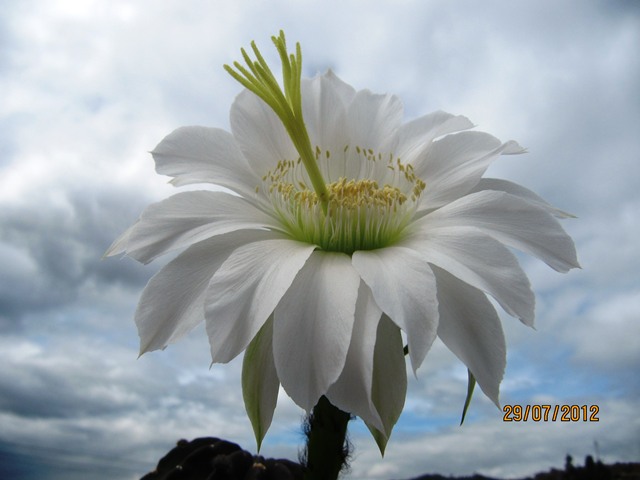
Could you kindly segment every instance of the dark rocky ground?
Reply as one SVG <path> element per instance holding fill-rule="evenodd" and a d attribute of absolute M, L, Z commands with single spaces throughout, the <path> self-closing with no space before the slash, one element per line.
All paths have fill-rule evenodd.
<path fill-rule="evenodd" d="M 160 460 L 155 470 L 144 476 L 141 480 L 303 480 L 304 469 L 300 464 L 283 459 L 266 459 L 243 450 L 236 444 L 213 437 L 196 438 L 192 441 L 182 440 L 178 441 L 176 446 Z"/>
<path fill-rule="evenodd" d="M 205 437 L 190 441 L 180 440 L 175 447 L 160 460 L 155 470 L 144 476 L 141 480 L 303 480 L 304 469 L 300 464 L 284 459 L 266 459 L 243 450 L 236 444 L 213 437 Z M 640 463 L 618 463 L 607 466 L 587 455 L 583 465 L 574 465 L 572 457 L 566 456 L 564 470 L 555 469 L 517 480 L 640 480 Z M 457 477 L 428 474 L 410 480 L 504 480 L 477 474 L 472 476 Z"/>

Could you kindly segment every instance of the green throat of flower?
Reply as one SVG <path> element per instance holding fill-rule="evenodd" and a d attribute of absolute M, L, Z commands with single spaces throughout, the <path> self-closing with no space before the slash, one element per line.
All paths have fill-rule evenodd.
<path fill-rule="evenodd" d="M 324 250 L 350 254 L 357 250 L 370 250 L 387 246 L 397 241 L 413 217 L 417 201 L 425 187 L 425 183 L 414 175 L 411 165 L 405 165 L 391 154 L 385 163 L 381 155 L 376 156 L 356 146 L 356 152 L 351 152 L 346 147 L 342 153 L 343 157 L 332 160 L 332 155 L 327 151 L 322 157 L 325 163 L 324 170 L 330 170 L 327 164 L 333 161 L 344 162 L 351 160 L 368 166 L 371 172 L 383 168 L 390 183 L 381 184 L 371 178 L 351 179 L 342 176 L 326 185 L 328 197 L 327 208 L 323 208 L 318 194 L 307 186 L 306 177 L 301 169 L 301 161 L 280 161 L 274 170 L 270 171 L 262 178 L 263 185 L 256 187 L 267 195 L 279 216 L 285 231 L 292 237 L 300 241 L 317 245 Z M 317 159 L 321 157 L 317 148 Z M 375 178 L 380 175 L 371 175 Z"/>
<path fill-rule="evenodd" d="M 235 62 L 233 67 L 225 65 L 225 69 L 238 81 L 268 104 L 281 120 L 299 155 L 297 160 L 282 160 L 262 178 L 263 184 L 256 187 L 257 193 L 261 190 L 267 195 L 279 216 L 286 233 L 297 240 L 314 244 L 325 250 L 350 254 L 357 250 L 370 250 L 387 246 L 397 241 L 415 213 L 416 203 L 425 187 L 424 182 L 415 176 L 411 165 L 405 165 L 391 154 L 383 159 L 383 155 L 357 146 L 352 150 L 348 145 L 338 156 L 335 152 L 323 151 L 317 145 L 314 153 L 302 114 L 301 71 L 302 58 L 300 44 L 296 44 L 296 55 L 288 54 L 284 34 L 281 30 L 279 37 L 271 37 L 282 60 L 283 90 L 279 84 L 253 41 L 251 45 L 257 61 L 252 61 L 245 50 L 241 51 L 247 67 Z M 325 181 L 321 172 L 335 171 L 331 168 L 332 161 L 343 165 L 348 162 L 358 162 L 372 175 L 349 178 L 341 176 Z M 325 163 L 324 168 L 320 168 L 321 161 Z"/>

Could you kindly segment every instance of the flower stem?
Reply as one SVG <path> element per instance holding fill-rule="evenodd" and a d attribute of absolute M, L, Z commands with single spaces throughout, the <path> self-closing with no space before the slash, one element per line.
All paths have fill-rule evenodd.
<path fill-rule="evenodd" d="M 326 397 L 322 396 L 307 419 L 306 473 L 303 480 L 336 480 L 344 467 L 349 453 L 346 439 L 347 425 L 351 418 L 350 414 L 343 411 L 332 405 Z"/>

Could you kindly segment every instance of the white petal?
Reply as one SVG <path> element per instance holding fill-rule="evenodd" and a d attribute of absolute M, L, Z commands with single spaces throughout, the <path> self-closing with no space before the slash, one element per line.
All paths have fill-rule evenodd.
<path fill-rule="evenodd" d="M 136 223 L 134 223 L 113 242 L 104 254 L 103 257 L 104 258 L 112 256 L 119 255 L 126 253 L 130 235 L 136 226 Z"/>
<path fill-rule="evenodd" d="M 443 135 L 468 129 L 474 126 L 465 116 L 457 116 L 441 111 L 437 111 L 421 117 L 400 126 L 398 146 L 395 150 L 395 156 L 400 158 L 405 164 L 409 163 L 414 164 L 417 157 L 430 147 L 431 142 L 436 138 Z"/>
<path fill-rule="evenodd" d="M 414 164 L 415 172 L 417 176 L 426 182 L 426 188 L 421 197 L 420 210 L 435 208 L 445 204 L 468 193 L 478 182 L 488 167 L 495 158 L 506 151 L 514 149 L 517 144 L 513 141 L 501 144 L 499 140 L 488 134 L 481 132 L 463 132 L 449 135 L 432 143 L 430 148 L 425 151 Z"/>
<path fill-rule="evenodd" d="M 445 344 L 471 371 L 482 390 L 495 404 L 499 405 L 499 388 L 506 365 L 506 346 L 503 332 L 497 312 L 484 293 L 464 283 L 445 271 L 434 267 L 437 280 L 440 311 L 440 322 L 438 328 L 438 335 Z"/>
<path fill-rule="evenodd" d="M 524 199 L 534 204 L 543 208 L 556 217 L 561 218 L 575 218 L 575 216 L 557 208 L 547 202 L 535 193 L 528 189 L 518 184 L 502 179 L 486 178 L 482 178 L 476 186 L 470 193 L 474 193 L 487 190 L 502 191 Z"/>
<path fill-rule="evenodd" d="M 352 334 L 357 296 L 360 280 L 347 255 L 337 253 L 316 251 L 311 256 L 275 310 L 274 327 L 274 355 L 279 378 L 284 389 L 297 404 L 309 412 L 319 399 L 338 378 L 343 369 Z"/>
<path fill-rule="evenodd" d="M 243 229 L 264 229 L 274 225 L 275 220 L 259 210 L 242 198 L 222 192 L 202 191 L 191 191 L 174 195 L 145 209 L 140 218 L 108 251 L 106 255 L 113 255 L 125 250 L 128 255 L 143 263 L 147 263 L 157 257 L 173 249 L 182 248 L 214 236 Z"/>
<path fill-rule="evenodd" d="M 536 256 L 558 271 L 564 272 L 579 266 L 573 241 L 565 232 L 555 218 L 543 208 L 521 198 L 503 192 L 489 191 L 481 191 L 461 198 L 445 206 L 418 220 L 418 224 L 423 224 L 426 231 L 432 228 L 455 226 L 468 226 L 477 228 L 506 244 Z"/>
<path fill-rule="evenodd" d="M 141 341 L 140 353 L 164 348 L 168 344 L 176 341 L 188 332 L 204 319 L 204 293 L 212 276 L 233 250 L 244 242 L 262 239 L 268 232 L 255 231 L 253 232 L 235 232 L 204 241 L 192 246 L 164 267 L 151 279 L 143 292 L 136 311 L 135 320 Z"/>
<path fill-rule="evenodd" d="M 343 150 L 349 142 L 346 119 L 346 104 L 344 90 L 344 84 L 335 75 L 327 74 L 328 75 L 317 76 L 312 79 L 303 79 L 302 86 L 302 92 L 304 119 L 313 147 L 318 146 L 324 151 L 329 150 L 334 156 Z"/>
<path fill-rule="evenodd" d="M 522 154 L 527 153 L 527 149 L 521 146 L 515 141 L 509 141 L 504 144 L 505 148 L 501 150 L 501 155 L 518 155 Z"/>
<path fill-rule="evenodd" d="M 164 138 L 152 152 L 156 165 L 156 170 L 159 174 L 168 175 L 175 178 L 170 182 L 177 186 L 196 183 L 209 183 L 223 186 L 249 198 L 253 196 L 255 187 L 260 179 L 249 168 L 247 162 L 230 133 L 220 129 L 192 126 L 179 128 Z"/>
<path fill-rule="evenodd" d="M 376 343 L 376 334 L 382 311 L 375 303 L 370 289 L 361 281 L 356 307 L 355 318 L 352 336 L 343 371 L 337 381 L 331 386 L 326 394 L 331 403 L 342 410 L 358 416 L 378 429 L 384 431 L 384 426 L 372 401 L 372 387 L 374 364 L 374 351 Z"/>
<path fill-rule="evenodd" d="M 518 318 L 527 325 L 533 325 L 534 317 L 535 299 L 528 280 L 513 254 L 499 242 L 487 235 L 471 227 L 424 228 L 404 243 L 420 253 L 426 261 L 440 267 L 467 283 L 493 296 L 507 313 Z"/>
<path fill-rule="evenodd" d="M 299 156 L 281 121 L 269 106 L 260 98 L 248 90 L 245 90 L 238 95 L 231 108 L 230 117 L 231 130 L 240 149 L 256 176 L 260 178 L 276 166 L 277 162 L 281 160 L 296 160 Z"/>
<path fill-rule="evenodd" d="M 393 428 L 400 416 L 404 407 L 407 388 L 406 366 L 400 329 L 384 314 L 378 325 L 374 358 L 374 375 L 372 389 L 372 397 L 385 429 L 381 431 L 382 437 L 374 436 L 382 453 L 391 434 Z"/>
<path fill-rule="evenodd" d="M 235 250 L 216 272 L 208 286 L 205 302 L 205 316 L 207 320 L 207 333 L 210 341 L 212 361 L 226 363 L 243 351 L 265 322 L 289 287 L 300 270 L 316 247 L 291 240 L 279 238 L 250 243 Z"/>
<path fill-rule="evenodd" d="M 347 104 L 351 102 L 355 96 L 357 92 L 352 86 L 340 79 L 330 68 L 325 74 L 321 75 L 327 82 L 326 85 L 333 90 L 335 94 L 339 96 L 343 104 Z"/>
<path fill-rule="evenodd" d="M 352 257 L 353 265 L 372 291 L 376 302 L 380 307 L 407 335 L 410 356 L 414 372 L 420 366 L 436 337 L 438 321 L 438 312 L 435 277 L 428 263 L 412 250 L 400 247 L 386 247 L 388 248 L 365 251 L 355 251 Z"/>
<path fill-rule="evenodd" d="M 244 355 L 242 374 L 242 386 L 245 408 L 253 428 L 259 450 L 263 439 L 269 429 L 277 402 L 278 392 L 280 383 L 278 379 L 273 356 L 273 320 L 271 316 L 249 345 Z"/>
<path fill-rule="evenodd" d="M 396 138 L 397 131 L 401 124 L 403 113 L 402 103 L 396 96 L 374 94 L 367 90 L 357 92 L 347 111 L 350 145 L 353 150 L 357 147 L 372 150 L 379 153 L 385 153 L 389 151 L 393 142 Z"/>

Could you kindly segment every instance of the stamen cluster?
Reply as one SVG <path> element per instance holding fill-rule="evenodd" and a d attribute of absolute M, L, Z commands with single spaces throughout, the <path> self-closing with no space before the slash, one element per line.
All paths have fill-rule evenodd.
<path fill-rule="evenodd" d="M 326 212 L 316 191 L 309 187 L 300 160 L 280 160 L 274 169 L 262 177 L 264 189 L 281 219 L 286 233 L 301 241 L 315 244 L 325 250 L 351 254 L 357 250 L 368 250 L 385 247 L 395 242 L 412 218 L 417 201 L 427 185 L 413 173 L 413 167 L 390 155 L 386 167 L 387 171 L 383 176 L 372 162 L 376 163 L 382 160 L 382 155 L 356 146 L 357 156 L 347 155 L 349 148 L 345 147 L 343 161 L 358 161 L 366 163 L 361 170 L 369 173 L 372 178 L 348 178 L 341 176 L 326 185 L 328 200 Z M 316 158 L 329 162 L 332 157 L 328 150 L 322 156 L 320 148 L 316 146 Z M 382 184 L 374 178 L 384 177 L 389 182 Z"/>

